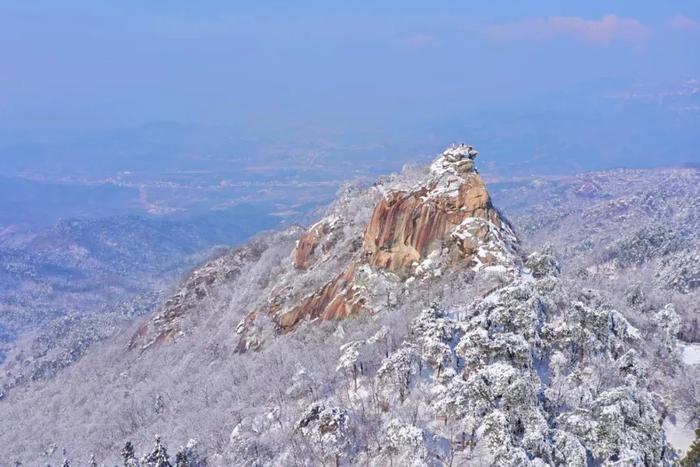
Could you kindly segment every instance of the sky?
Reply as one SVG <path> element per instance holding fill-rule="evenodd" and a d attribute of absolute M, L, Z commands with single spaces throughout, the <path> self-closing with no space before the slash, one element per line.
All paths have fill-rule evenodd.
<path fill-rule="evenodd" d="M 434 130 L 435 122 L 509 106 L 573 92 L 589 92 L 601 83 L 612 83 L 618 95 L 668 92 L 700 78 L 700 3 L 696 1 L 597 1 L 575 2 L 547 1 L 381 1 L 365 2 L 289 1 L 84 1 L 0 0 L 0 143 L 35 142 L 163 122 L 235 126 L 271 137 L 290 128 L 335 131 L 396 132 L 408 128 L 417 138 Z"/>

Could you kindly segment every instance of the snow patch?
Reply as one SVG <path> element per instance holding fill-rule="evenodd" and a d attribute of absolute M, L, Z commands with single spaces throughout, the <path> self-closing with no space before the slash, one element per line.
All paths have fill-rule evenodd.
<path fill-rule="evenodd" d="M 683 343 L 685 344 L 680 344 L 682 357 L 683 362 L 687 365 L 700 365 L 700 343 Z"/>
<path fill-rule="evenodd" d="M 694 430 L 692 426 L 688 424 L 687 418 L 683 415 L 673 415 L 666 417 L 662 425 L 669 443 L 680 454 L 684 454 L 688 449 L 694 440 L 695 438 Z"/>

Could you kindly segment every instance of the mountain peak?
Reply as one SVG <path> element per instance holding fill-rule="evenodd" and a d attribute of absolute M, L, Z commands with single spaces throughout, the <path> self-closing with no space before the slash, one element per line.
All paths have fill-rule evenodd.
<path fill-rule="evenodd" d="M 475 172 L 474 160 L 480 154 L 472 146 L 462 143 L 449 146 L 433 163 L 430 168 L 431 174 L 440 175 L 446 172 L 458 174 L 465 174 Z"/>
<path fill-rule="evenodd" d="M 437 194 L 444 194 L 449 192 L 460 186 L 463 182 L 463 179 L 477 173 L 474 160 L 479 153 L 471 146 L 461 143 L 449 147 L 431 164 L 429 173 L 430 181 L 427 185 L 431 185 L 432 190 Z"/>
<path fill-rule="evenodd" d="M 438 241 L 473 238 L 477 235 L 477 241 L 462 245 L 461 252 L 464 258 L 478 252 L 477 244 L 484 240 L 489 231 L 497 232 L 505 229 L 514 241 L 514 236 L 492 204 L 485 185 L 475 168 L 474 160 L 479 153 L 471 146 L 460 144 L 449 147 L 431 164 L 428 177 L 409 191 L 396 190 L 388 193 L 376 206 L 364 236 L 365 248 L 370 254 L 370 263 L 404 276 L 411 275 L 420 261 L 428 255 Z M 478 224 L 478 234 L 462 235 L 468 224 L 473 229 Z M 492 254 L 491 259 L 483 258 L 481 262 L 491 262 Z"/>

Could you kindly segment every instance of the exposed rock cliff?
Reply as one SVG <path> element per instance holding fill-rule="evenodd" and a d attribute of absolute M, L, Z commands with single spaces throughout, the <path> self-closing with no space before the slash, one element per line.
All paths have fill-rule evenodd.
<path fill-rule="evenodd" d="M 288 312 L 280 314 L 278 321 L 279 325 L 284 331 L 293 327 L 301 320 L 305 318 L 328 320 L 341 319 L 361 310 L 365 302 L 360 289 L 354 284 L 356 271 L 353 265 L 319 290 L 306 298 L 297 306 Z"/>
<path fill-rule="evenodd" d="M 391 193 L 380 201 L 375 209 L 364 236 L 365 249 L 369 252 L 371 264 L 404 276 L 411 275 L 420 260 L 424 259 L 428 251 L 437 247 L 436 243 L 452 239 L 446 235 L 455 230 L 467 219 L 480 218 L 490 222 L 499 230 L 502 226 L 501 218 L 492 205 L 484 183 L 474 167 L 473 161 L 477 154 L 470 146 L 460 145 L 449 149 L 432 164 L 429 177 L 424 185 L 410 192 L 399 191 Z M 477 252 L 477 244 L 471 243 L 460 249 L 464 255 L 470 257 Z M 477 242 L 485 240 L 485 226 L 474 238 Z"/>
<path fill-rule="evenodd" d="M 295 267 L 299 269 L 308 269 L 313 259 L 317 247 L 323 236 L 329 234 L 329 225 L 325 220 L 316 224 L 307 230 L 298 241 L 293 254 L 293 262 Z"/>

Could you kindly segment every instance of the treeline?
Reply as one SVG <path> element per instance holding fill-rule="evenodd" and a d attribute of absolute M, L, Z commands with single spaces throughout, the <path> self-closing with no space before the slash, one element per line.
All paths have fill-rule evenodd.
<path fill-rule="evenodd" d="M 139 458 L 136 453 L 136 450 L 132 442 L 127 441 L 120 452 L 123 467 L 208 467 L 207 458 L 199 454 L 197 450 L 197 444 L 195 440 L 190 440 L 187 445 L 178 449 L 174 457 L 169 455 L 166 445 L 162 442 L 161 437 L 157 435 L 155 439 L 155 443 L 152 449 L 148 451 Z M 66 457 L 60 467 L 78 467 L 82 465 L 67 458 Z M 93 454 L 87 464 L 88 467 L 99 467 L 94 455 Z M 15 467 L 23 466 L 22 462 L 16 462 Z M 48 463 L 46 467 L 52 467 Z"/>

